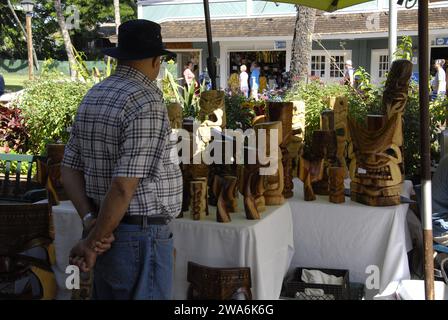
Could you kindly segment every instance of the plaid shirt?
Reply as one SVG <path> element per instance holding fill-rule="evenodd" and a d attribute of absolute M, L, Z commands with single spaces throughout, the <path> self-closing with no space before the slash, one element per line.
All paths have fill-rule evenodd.
<path fill-rule="evenodd" d="M 182 196 L 182 175 L 177 160 L 170 155 L 177 157 L 177 152 L 170 153 L 175 149 L 177 141 L 171 137 L 171 129 L 166 108 L 162 102 L 162 94 L 156 84 L 140 72 L 128 66 L 118 66 L 115 74 L 93 87 L 84 98 L 79 108 L 66 149 L 62 165 L 84 172 L 87 195 L 97 204 L 101 203 L 109 189 L 113 177 L 132 177 L 141 179 L 128 209 L 127 215 L 151 215 L 162 214 L 175 217 L 181 212 Z"/>

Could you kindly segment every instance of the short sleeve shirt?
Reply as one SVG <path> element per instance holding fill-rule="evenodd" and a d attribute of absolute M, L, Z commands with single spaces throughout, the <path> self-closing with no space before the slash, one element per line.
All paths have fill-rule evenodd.
<path fill-rule="evenodd" d="M 154 215 L 163 214 L 175 217 L 180 213 L 182 201 L 182 176 L 178 163 L 175 140 L 171 138 L 171 129 L 166 108 L 162 101 L 162 93 L 155 83 L 135 69 L 127 66 L 118 66 L 115 74 L 93 87 L 84 98 L 79 108 L 64 155 L 63 165 L 84 172 L 87 196 L 99 204 L 103 201 L 114 177 L 128 177 L 141 178 L 127 212 L 128 215 Z"/>

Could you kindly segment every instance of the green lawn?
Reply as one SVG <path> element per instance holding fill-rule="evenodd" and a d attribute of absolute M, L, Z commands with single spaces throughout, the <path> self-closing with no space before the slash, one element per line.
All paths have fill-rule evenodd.
<path fill-rule="evenodd" d="M 28 75 L 7 73 L 3 73 L 2 75 L 3 75 L 5 82 L 6 88 L 6 92 L 13 92 L 21 90 L 24 86 L 24 81 L 28 80 Z"/>

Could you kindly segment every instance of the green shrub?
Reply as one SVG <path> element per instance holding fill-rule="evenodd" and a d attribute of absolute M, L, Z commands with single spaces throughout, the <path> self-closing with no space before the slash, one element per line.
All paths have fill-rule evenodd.
<path fill-rule="evenodd" d="M 34 81 L 27 82 L 24 94 L 19 97 L 13 104 L 21 109 L 29 134 L 29 151 L 34 154 L 44 154 L 46 143 L 55 142 L 67 143 L 69 135 L 67 130 L 73 123 L 74 117 L 82 99 L 90 87 L 89 85 L 64 79 L 58 79 L 42 78 Z"/>
<path fill-rule="evenodd" d="M 239 129 L 246 130 L 252 127 L 252 121 L 255 117 L 256 113 L 250 102 L 247 102 L 246 96 L 236 94 L 232 95 L 226 94 L 225 99 L 225 108 L 226 116 L 227 128 L 232 129 Z"/>

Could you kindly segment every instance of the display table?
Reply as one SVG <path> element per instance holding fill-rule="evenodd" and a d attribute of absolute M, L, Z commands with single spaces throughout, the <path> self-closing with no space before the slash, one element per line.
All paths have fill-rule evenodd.
<path fill-rule="evenodd" d="M 407 253 L 412 247 L 406 219 L 409 205 L 405 204 L 387 207 L 372 207 L 351 201 L 349 197 L 345 197 L 347 202 L 340 204 L 329 203 L 328 196 L 317 196 L 317 200 L 308 202 L 303 200 L 303 183 L 295 178 L 294 185 L 294 197 L 289 200 L 293 216 L 295 253 L 291 265 L 291 270 L 295 267 L 306 267 L 348 269 L 351 282 L 357 282 L 365 284 L 367 278 L 370 274 L 365 273 L 368 266 L 377 266 L 379 270 L 379 288 L 366 291 L 366 298 L 371 298 L 376 294 L 383 291 L 387 286 L 391 282 L 410 278 Z M 411 181 L 406 181 L 403 186 L 402 196 L 409 197 L 413 189 Z"/>
<path fill-rule="evenodd" d="M 173 293 L 175 299 L 186 299 L 188 287 L 187 276 L 187 263 L 190 261 L 211 267 L 251 267 L 253 298 L 261 300 L 268 299 L 279 299 L 283 279 L 289 267 L 294 252 L 291 210 L 289 203 L 279 206 L 267 207 L 267 211 L 262 214 L 262 219 L 255 221 L 246 220 L 244 213 L 237 213 L 231 214 L 232 221 L 228 223 L 216 223 L 216 209 L 210 206 L 210 214 L 205 220 L 197 221 L 192 220 L 187 212 L 182 219 L 176 219 L 173 223 L 174 244 L 176 252 Z M 243 208 L 242 204 L 238 208 Z"/>
<path fill-rule="evenodd" d="M 290 207 L 287 203 L 281 206 L 269 207 L 262 215 L 262 219 L 258 221 L 248 221 L 242 213 L 231 214 L 232 221 L 228 224 L 215 222 L 217 209 L 210 207 L 210 214 L 205 221 L 193 221 L 187 212 L 184 218 L 174 220 L 172 224 L 176 251 L 174 282 L 173 292 L 175 299 L 186 299 L 188 285 L 187 280 L 187 262 L 191 261 L 213 267 L 250 267 L 252 278 L 252 291 L 254 299 L 279 299 L 283 278 L 287 271 L 294 253 L 293 240 L 292 220 Z M 68 264 L 69 254 L 71 249 L 82 236 L 82 223 L 75 209 L 70 201 L 63 201 L 57 206 L 53 206 L 53 217 L 55 232 L 56 265 L 53 266 L 58 286 L 57 300 L 70 299 L 72 293 L 65 288 L 66 275 L 65 270 Z"/>

